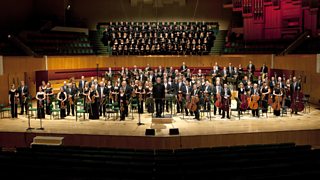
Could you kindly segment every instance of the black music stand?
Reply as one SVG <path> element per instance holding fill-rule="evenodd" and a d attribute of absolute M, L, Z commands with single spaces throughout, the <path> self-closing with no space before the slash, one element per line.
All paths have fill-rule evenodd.
<path fill-rule="evenodd" d="M 42 117 L 40 116 L 40 128 L 37 128 L 37 130 L 44 130 L 43 126 L 42 125 Z M 42 108 L 38 108 L 40 109 L 40 115 L 42 114 Z"/>
<path fill-rule="evenodd" d="M 138 109 L 138 121 L 137 125 L 140 126 L 140 125 L 144 125 L 145 124 L 141 122 L 141 113 L 139 111 L 139 106 Z M 131 110 L 132 112 L 134 111 L 132 110 Z M 140 101 L 139 103 L 141 103 Z M 143 107 L 143 104 L 142 105 Z M 133 118 L 133 117 L 132 116 L 132 118 Z"/>
<path fill-rule="evenodd" d="M 34 128 L 31 127 L 31 122 L 30 121 L 31 117 L 29 113 L 28 114 L 28 129 L 27 127 L 26 131 L 30 131 L 34 129 Z"/>

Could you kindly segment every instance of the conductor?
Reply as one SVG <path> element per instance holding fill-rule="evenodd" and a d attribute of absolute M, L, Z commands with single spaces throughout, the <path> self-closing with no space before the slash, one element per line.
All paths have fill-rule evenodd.
<path fill-rule="evenodd" d="M 159 77 L 157 77 L 156 82 L 155 86 L 154 84 L 153 92 L 153 96 L 155 100 L 156 108 L 156 117 L 159 118 L 160 118 L 163 110 L 163 104 L 164 106 L 163 102 L 165 97 L 165 88 L 164 84 L 161 83 L 161 78 Z"/>

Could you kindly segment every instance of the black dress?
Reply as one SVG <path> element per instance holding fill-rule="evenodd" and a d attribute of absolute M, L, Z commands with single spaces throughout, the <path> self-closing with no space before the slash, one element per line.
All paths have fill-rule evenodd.
<path fill-rule="evenodd" d="M 44 108 L 45 104 L 44 105 L 45 101 L 43 100 L 44 98 L 44 94 L 45 93 L 41 92 L 42 93 L 38 92 L 37 97 L 41 100 L 37 100 L 37 117 L 40 119 L 44 119 L 45 117 L 45 112 Z"/>
<path fill-rule="evenodd" d="M 89 104 L 90 108 L 89 106 L 90 109 L 89 114 L 89 119 L 94 119 L 92 120 L 99 119 L 99 105 L 96 97 L 94 102 Z M 93 97 L 94 96 L 98 93 L 95 91 L 89 91 L 89 95 L 92 101 Z"/>
<path fill-rule="evenodd" d="M 13 118 L 17 118 L 17 112 L 18 102 L 15 102 L 15 98 L 16 100 L 15 95 L 19 94 L 18 93 L 17 90 L 12 91 L 11 89 L 9 92 L 10 99 L 11 113 L 11 117 Z"/>
<path fill-rule="evenodd" d="M 46 97 L 46 114 L 49 115 L 51 114 L 52 106 L 53 95 L 48 95 L 48 97 Z M 46 94 L 51 94 L 52 92 L 52 88 L 47 88 L 45 91 Z"/>
<path fill-rule="evenodd" d="M 268 100 L 269 96 L 268 95 L 270 94 L 265 94 L 264 98 L 262 99 L 261 100 L 262 112 L 265 113 L 267 112 L 268 108 Z M 267 88 L 263 88 L 262 91 L 263 94 L 268 92 L 269 89 Z"/>
<path fill-rule="evenodd" d="M 281 93 L 281 92 L 280 88 L 275 88 L 274 91 L 276 92 L 273 92 L 277 95 L 280 95 Z M 280 116 L 281 112 L 280 114 L 280 110 L 274 110 L 274 115 L 276 116 Z"/>
<path fill-rule="evenodd" d="M 66 109 L 66 104 L 65 103 L 67 102 L 64 102 L 64 107 L 62 107 L 62 102 L 60 101 L 59 100 L 60 114 L 61 119 L 64 119 L 66 116 L 66 110 L 65 107 Z M 66 95 L 63 91 L 61 94 L 61 91 L 58 95 L 58 98 L 62 100 L 64 100 L 66 97 Z"/>
<path fill-rule="evenodd" d="M 144 92 L 144 89 L 142 87 L 138 87 L 137 89 L 138 95 L 138 113 L 142 114 L 143 112 L 143 106 L 144 98 L 144 94 L 139 94 Z"/>

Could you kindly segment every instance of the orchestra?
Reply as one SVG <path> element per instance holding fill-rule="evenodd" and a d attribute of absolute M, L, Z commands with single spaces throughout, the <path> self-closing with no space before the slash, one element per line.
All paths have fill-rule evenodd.
<path fill-rule="evenodd" d="M 178 69 L 171 67 L 164 68 L 161 65 L 152 69 L 148 63 L 146 67 L 139 68 L 135 65 L 132 69 L 123 66 L 120 71 L 115 71 L 111 68 L 108 68 L 101 78 L 98 84 L 98 78 L 91 77 L 88 82 L 83 75 L 77 84 L 72 77 L 70 82 L 64 81 L 59 93 L 55 94 L 51 83 L 43 81 L 36 95 L 38 113 L 38 117 L 44 118 L 45 114 L 50 115 L 54 105 L 57 103 L 60 109 L 60 115 L 62 119 L 70 115 L 74 116 L 78 100 L 82 101 L 85 112 L 89 114 L 89 119 L 99 119 L 101 116 L 106 118 L 106 107 L 119 108 L 120 116 L 120 120 L 125 120 L 129 113 L 128 106 L 133 102 L 137 103 L 137 111 L 140 115 L 146 112 L 150 113 L 154 113 L 157 118 L 163 117 L 163 113 L 174 110 L 175 114 L 182 114 L 186 116 L 194 116 L 195 119 L 200 120 L 200 111 L 213 112 L 214 115 L 219 114 L 222 118 L 226 118 L 230 119 L 231 99 L 238 101 L 237 106 L 240 115 L 247 111 L 251 111 L 252 117 L 260 117 L 262 113 L 267 113 L 271 108 L 275 116 L 280 116 L 281 110 L 285 111 L 289 108 L 291 112 L 296 114 L 303 110 L 303 96 L 300 79 L 290 76 L 289 78 L 278 76 L 274 71 L 273 76 L 268 72 L 268 68 L 264 63 L 259 73 L 255 73 L 255 66 L 250 59 L 247 69 L 243 69 L 241 63 L 236 67 L 229 63 L 227 67 L 219 66 L 216 61 L 211 70 L 206 72 L 199 69 L 195 71 L 188 68 L 184 61 Z M 9 103 L 11 106 L 12 118 L 16 117 L 17 105 L 20 104 L 21 108 L 21 114 L 28 110 L 29 89 L 22 80 L 18 89 L 14 89 L 14 85 L 12 85 L 9 94 Z M 136 108 L 136 106 L 131 106 L 131 108 Z"/>

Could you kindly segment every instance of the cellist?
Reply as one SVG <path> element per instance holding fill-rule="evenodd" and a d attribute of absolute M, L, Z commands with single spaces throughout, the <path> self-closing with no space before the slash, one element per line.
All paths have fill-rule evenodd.
<path fill-rule="evenodd" d="M 226 118 L 225 117 L 226 112 L 227 114 L 227 118 L 230 119 L 229 112 L 229 108 L 230 102 L 231 92 L 226 83 L 225 82 L 224 87 L 221 91 L 222 105 L 222 111 L 223 109 L 222 115 L 222 119 Z"/>
<path fill-rule="evenodd" d="M 253 101 L 253 97 L 255 96 L 259 96 L 260 98 L 259 88 L 258 90 L 258 85 L 255 83 L 253 86 L 253 87 L 251 91 L 251 95 L 250 93 L 251 97 L 251 103 L 257 103 L 259 104 L 258 100 L 257 102 L 255 102 Z M 254 117 L 256 116 L 259 117 L 259 108 L 255 108 L 257 109 L 252 109 L 253 118 Z"/>
<path fill-rule="evenodd" d="M 243 83 L 241 82 L 240 82 L 238 90 L 238 98 L 241 102 L 240 107 L 238 107 L 240 110 L 240 114 L 242 114 L 244 110 L 245 111 L 246 111 L 248 107 L 248 103 L 246 90 Z"/>
<path fill-rule="evenodd" d="M 217 107 L 216 104 L 217 101 L 221 100 L 221 88 L 222 90 L 219 79 L 218 77 L 215 83 L 216 84 L 213 89 L 214 105 L 214 115 L 216 115 L 217 108 L 219 108 L 219 115 L 221 115 L 221 111 L 220 107 Z"/>
<path fill-rule="evenodd" d="M 276 95 L 279 101 L 281 96 L 282 98 L 283 94 L 281 87 L 280 89 L 280 84 L 278 83 L 277 83 L 275 88 L 274 86 L 273 95 L 274 99 L 274 103 L 275 103 L 276 97 Z M 276 116 L 280 116 L 280 109 L 274 109 L 274 115 Z M 281 102 L 277 102 L 281 105 L 283 104 Z"/>
<path fill-rule="evenodd" d="M 295 103 L 295 99 L 298 94 L 298 93 L 301 89 L 301 85 L 300 82 L 297 81 L 296 77 L 293 77 L 292 82 L 290 86 L 290 90 L 291 98 L 291 100 L 292 98 L 291 103 Z M 296 108 L 292 110 L 295 112 L 293 113 L 297 114 L 298 110 L 297 112 L 297 108 Z"/>
<path fill-rule="evenodd" d="M 265 113 L 267 112 L 268 108 L 268 99 L 270 98 L 269 95 L 271 92 L 271 91 L 266 82 L 263 82 L 262 89 L 261 87 L 261 91 L 262 99 L 261 97 L 262 108 L 262 112 Z"/>

